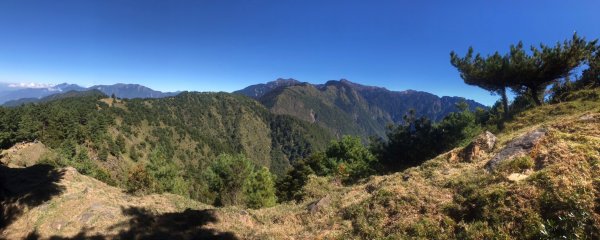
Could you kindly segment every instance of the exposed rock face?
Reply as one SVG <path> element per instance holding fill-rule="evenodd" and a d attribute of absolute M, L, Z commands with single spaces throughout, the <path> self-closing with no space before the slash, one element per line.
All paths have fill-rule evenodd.
<path fill-rule="evenodd" d="M 495 135 L 488 131 L 486 131 L 478 136 L 466 147 L 464 149 L 461 153 L 461 157 L 464 161 L 469 162 L 473 162 L 481 157 L 483 153 L 487 153 L 491 152 L 495 144 L 497 139 Z"/>
<path fill-rule="evenodd" d="M 325 208 L 330 205 L 331 201 L 331 199 L 329 195 L 326 196 L 308 205 L 308 211 L 312 214 L 322 211 L 323 208 Z"/>
<path fill-rule="evenodd" d="M 520 157 L 529 154 L 536 145 L 545 137 L 546 133 L 546 129 L 537 129 L 513 140 L 493 158 L 487 163 L 486 162 L 485 168 L 489 171 L 494 171 L 499 164 L 504 161 L 510 160 L 516 157 Z"/>

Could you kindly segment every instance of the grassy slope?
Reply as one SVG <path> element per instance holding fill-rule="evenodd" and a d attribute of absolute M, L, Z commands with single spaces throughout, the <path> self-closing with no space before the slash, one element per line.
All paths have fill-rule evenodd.
<path fill-rule="evenodd" d="M 567 233 L 577 233 L 566 237 L 593 237 L 600 227 L 599 201 L 600 193 L 600 100 L 596 98 L 543 106 L 521 113 L 508 123 L 505 131 L 497 134 L 498 141 L 492 153 L 485 155 L 470 163 L 456 158 L 456 149 L 428 161 L 418 167 L 386 176 L 374 176 L 357 185 L 343 186 L 324 178 L 313 178 L 305 188 L 310 198 L 303 202 L 283 204 L 267 209 L 249 210 L 232 207 L 217 209 L 211 212 L 217 220 L 199 228 L 219 232 L 231 232 L 241 239 L 297 239 L 400 238 L 459 238 L 463 239 L 502 238 L 545 238 L 544 233 L 560 235 L 562 228 Z M 27 235 L 33 230 L 42 237 L 54 235 L 70 236 L 82 232 L 89 236 L 99 233 L 110 238 L 130 225 L 136 219 L 122 210 L 132 206 L 145 207 L 158 216 L 167 212 L 184 213 L 183 208 L 205 209 L 210 207 L 171 195 L 154 195 L 141 198 L 128 196 L 113 188 L 86 177 L 77 175 L 73 178 L 65 177 L 63 181 L 67 191 L 38 207 L 24 213 L 8 230 L 9 238 Z M 512 139 L 540 127 L 548 129 L 548 135 L 530 156 L 536 167 L 524 169 L 506 168 L 495 173 L 487 173 L 482 166 Z M 93 209 L 92 203 L 112 209 L 110 218 L 92 214 L 94 221 L 88 223 L 77 220 Z M 308 204 L 325 197 L 322 206 L 311 213 L 307 208 Z M 508 180 L 512 173 L 522 173 L 527 177 L 519 181 Z M 118 225 L 117 230 L 109 228 Z"/>
<path fill-rule="evenodd" d="M 598 211 L 600 195 L 600 102 L 597 98 L 591 101 L 577 101 L 548 105 L 519 114 L 508 124 L 506 130 L 498 134 L 498 142 L 493 152 L 474 162 L 464 162 L 453 157 L 460 149 L 456 149 L 426 162 L 421 166 L 391 175 L 373 177 L 361 184 L 347 187 L 338 186 L 323 179 L 317 179 L 306 188 L 314 197 L 302 203 L 285 205 L 249 212 L 256 221 L 246 224 L 240 224 L 234 221 L 238 214 L 234 210 L 224 209 L 219 228 L 235 232 L 243 238 L 255 238 L 272 237 L 276 239 L 289 237 L 301 239 L 306 237 L 339 238 L 427 238 L 466 238 L 477 239 L 494 237 L 505 238 L 545 238 L 544 233 L 561 235 L 561 228 L 582 237 L 592 238 L 591 234 L 600 229 L 600 215 Z M 496 173 L 488 173 L 483 168 L 486 162 L 504 147 L 509 140 L 540 127 L 548 129 L 548 136 L 531 155 L 537 166 L 526 170 L 505 169 Z M 305 209 L 310 202 L 328 195 L 331 200 L 330 204 L 319 212 L 311 214 Z M 514 173 L 522 173 L 527 177 L 520 181 L 512 181 L 507 177 Z M 576 236 L 566 234 L 571 238 Z"/>

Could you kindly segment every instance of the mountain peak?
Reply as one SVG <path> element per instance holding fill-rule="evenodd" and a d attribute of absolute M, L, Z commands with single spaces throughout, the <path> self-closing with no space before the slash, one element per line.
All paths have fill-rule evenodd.
<path fill-rule="evenodd" d="M 271 83 L 280 84 L 286 84 L 295 83 L 299 83 L 301 82 L 293 78 L 279 78 L 274 81 L 268 82 L 267 84 Z"/>
<path fill-rule="evenodd" d="M 235 91 L 234 93 L 245 95 L 249 97 L 257 99 L 274 90 L 279 88 L 297 85 L 303 83 L 293 78 L 279 78 L 275 80 L 265 83 L 257 84 L 249 86 L 241 90 Z"/>
<path fill-rule="evenodd" d="M 339 80 L 332 80 L 325 82 L 325 86 L 335 85 L 339 85 L 348 86 L 356 90 L 360 91 L 364 91 L 383 90 L 388 90 L 385 88 L 381 87 L 364 85 L 350 81 L 350 80 L 343 78 Z"/>

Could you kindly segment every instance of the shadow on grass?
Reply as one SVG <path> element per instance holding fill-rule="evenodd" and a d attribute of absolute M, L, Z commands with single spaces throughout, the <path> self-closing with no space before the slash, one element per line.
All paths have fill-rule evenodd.
<path fill-rule="evenodd" d="M 72 237 L 50 237 L 51 240 L 79 240 L 88 239 L 93 240 L 116 239 L 218 239 L 230 240 L 237 239 L 233 233 L 227 232 L 220 232 L 210 229 L 205 228 L 206 224 L 218 222 L 212 210 L 194 210 L 188 209 L 182 212 L 174 213 L 155 214 L 150 211 L 143 208 L 132 207 L 122 209 L 124 215 L 131 217 L 129 220 L 112 226 L 107 230 L 120 230 L 116 235 L 87 235 L 88 230 L 84 230 Z M 34 231 L 25 239 L 35 240 L 40 239 L 39 234 Z"/>
<path fill-rule="evenodd" d="M 38 206 L 49 200 L 54 196 L 61 194 L 65 188 L 57 184 L 64 175 L 64 171 L 56 169 L 49 165 L 36 165 L 25 168 L 10 168 L 0 164 L 0 232 L 14 222 L 19 216 L 23 214 L 24 209 Z"/>

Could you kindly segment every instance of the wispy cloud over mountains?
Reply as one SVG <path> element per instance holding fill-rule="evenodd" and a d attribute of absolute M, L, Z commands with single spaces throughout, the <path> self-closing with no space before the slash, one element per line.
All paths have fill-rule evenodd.
<path fill-rule="evenodd" d="M 11 88 L 50 88 L 55 86 L 55 84 L 41 83 L 36 83 L 32 82 L 26 83 L 27 82 L 23 82 L 19 83 L 8 83 L 7 86 Z"/>

